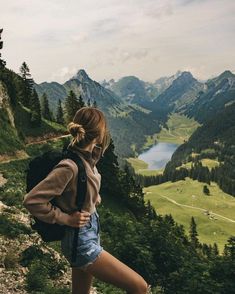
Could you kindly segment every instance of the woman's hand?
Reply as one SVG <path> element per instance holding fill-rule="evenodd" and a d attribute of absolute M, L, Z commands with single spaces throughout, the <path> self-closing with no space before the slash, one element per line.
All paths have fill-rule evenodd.
<path fill-rule="evenodd" d="M 92 215 L 88 212 L 83 210 L 84 211 L 78 212 L 80 211 L 76 211 L 68 215 L 67 225 L 73 227 L 77 228 L 79 227 L 83 227 L 90 219 L 90 215 Z"/>

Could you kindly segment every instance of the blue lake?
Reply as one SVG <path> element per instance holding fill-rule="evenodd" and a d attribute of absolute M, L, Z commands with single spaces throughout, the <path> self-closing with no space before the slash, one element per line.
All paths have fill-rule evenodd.
<path fill-rule="evenodd" d="M 146 151 L 145 151 L 137 157 L 150 165 L 148 167 L 149 170 L 157 169 L 161 169 L 165 167 L 166 163 L 170 160 L 172 155 L 179 145 L 180 144 L 167 143 L 163 142 L 159 142 Z"/>

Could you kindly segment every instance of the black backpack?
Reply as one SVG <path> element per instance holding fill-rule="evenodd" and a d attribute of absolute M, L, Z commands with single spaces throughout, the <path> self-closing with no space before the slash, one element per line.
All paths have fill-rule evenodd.
<path fill-rule="evenodd" d="M 81 211 L 85 198 L 87 189 L 87 177 L 84 165 L 81 159 L 78 155 L 71 151 L 66 149 L 61 152 L 55 151 L 49 151 L 35 158 L 29 163 L 29 167 L 26 171 L 26 191 L 27 193 L 50 173 L 55 165 L 59 163 L 63 159 L 68 158 L 73 160 L 77 164 L 78 168 L 77 198 L 76 200 L 78 211 Z M 61 240 L 64 235 L 66 226 L 58 224 L 51 224 L 44 222 L 40 220 L 36 217 L 32 215 L 33 222 L 31 222 L 31 226 L 33 230 L 36 230 L 41 237 L 43 241 L 48 242 Z M 56 206 L 55 200 L 53 199 L 50 201 L 53 206 Z M 79 228 L 75 228 L 77 236 Z"/>

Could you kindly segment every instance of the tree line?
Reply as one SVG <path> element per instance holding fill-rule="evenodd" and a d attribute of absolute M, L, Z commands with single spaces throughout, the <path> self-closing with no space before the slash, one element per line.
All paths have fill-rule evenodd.
<path fill-rule="evenodd" d="M 34 81 L 31 75 L 30 70 L 26 62 L 22 63 L 19 74 L 14 73 L 13 71 L 6 68 L 6 62 L 3 62 L 0 58 L 0 80 L 2 80 L 7 88 L 8 95 L 9 95 L 11 100 L 11 104 L 13 107 L 18 103 L 30 110 L 30 127 L 41 127 L 42 118 L 51 121 L 64 125 L 72 120 L 77 110 L 85 106 L 89 106 L 98 107 L 96 100 L 94 100 L 92 104 L 91 99 L 88 99 L 86 104 L 80 94 L 78 99 L 76 95 L 71 89 L 69 92 L 63 103 L 61 99 L 59 99 L 55 113 L 51 110 L 49 104 L 49 100 L 47 94 L 45 93 L 39 98 L 38 94 L 34 87 Z"/>

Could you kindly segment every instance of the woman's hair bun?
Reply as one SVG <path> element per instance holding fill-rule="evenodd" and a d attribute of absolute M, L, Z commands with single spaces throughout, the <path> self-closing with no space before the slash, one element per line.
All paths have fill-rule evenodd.
<path fill-rule="evenodd" d="M 70 133 L 74 138 L 74 143 L 77 142 L 78 142 L 83 139 L 84 139 L 85 135 L 85 130 L 81 124 L 77 124 L 77 123 L 72 122 L 68 124 L 68 129 Z"/>

